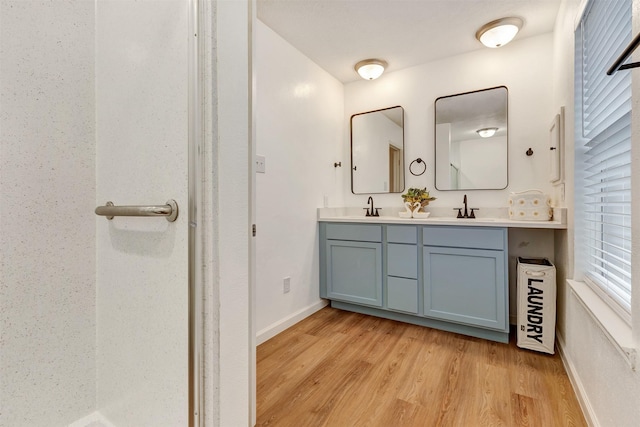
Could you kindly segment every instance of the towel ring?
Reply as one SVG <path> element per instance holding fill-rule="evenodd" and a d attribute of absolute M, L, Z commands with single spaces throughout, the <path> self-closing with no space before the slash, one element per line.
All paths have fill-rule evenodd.
<path fill-rule="evenodd" d="M 418 158 L 411 162 L 411 163 L 409 167 L 410 173 L 415 176 L 419 176 L 425 173 L 427 167 L 425 162 L 420 158 Z M 423 169 L 421 172 L 417 173 L 413 170 L 414 163 L 421 164 L 423 164 Z"/>

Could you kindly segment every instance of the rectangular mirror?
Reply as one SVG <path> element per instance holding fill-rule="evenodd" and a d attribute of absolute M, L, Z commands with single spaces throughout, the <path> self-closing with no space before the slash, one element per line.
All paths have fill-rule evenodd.
<path fill-rule="evenodd" d="M 351 189 L 354 194 L 389 193 L 400 193 L 404 191 L 405 182 L 404 169 L 404 111 L 402 107 L 398 106 L 389 108 L 351 115 Z"/>
<path fill-rule="evenodd" d="M 502 86 L 477 91 L 442 97 L 435 100 L 435 187 L 439 190 L 453 190 L 504 189 L 508 185 L 508 92 L 507 87 Z"/>

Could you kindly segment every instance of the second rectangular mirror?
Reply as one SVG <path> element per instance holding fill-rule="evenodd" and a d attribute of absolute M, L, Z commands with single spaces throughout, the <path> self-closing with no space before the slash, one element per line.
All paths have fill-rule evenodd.
<path fill-rule="evenodd" d="M 441 190 L 505 189 L 508 183 L 508 137 L 507 88 L 502 86 L 493 88 L 437 98 L 435 102 L 435 188 Z"/>

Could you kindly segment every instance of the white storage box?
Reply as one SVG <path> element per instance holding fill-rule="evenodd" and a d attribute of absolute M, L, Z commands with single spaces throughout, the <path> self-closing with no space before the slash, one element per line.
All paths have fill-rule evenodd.
<path fill-rule="evenodd" d="M 550 198 L 540 190 L 529 190 L 521 192 L 511 193 L 509 197 L 509 218 L 513 220 L 542 221 L 547 221 L 552 219 L 553 215 L 553 211 Z"/>
<path fill-rule="evenodd" d="M 546 258 L 540 259 L 523 258 L 519 257 L 517 268 L 517 345 L 522 348 L 554 354 L 556 307 L 556 274 L 555 267 Z"/>

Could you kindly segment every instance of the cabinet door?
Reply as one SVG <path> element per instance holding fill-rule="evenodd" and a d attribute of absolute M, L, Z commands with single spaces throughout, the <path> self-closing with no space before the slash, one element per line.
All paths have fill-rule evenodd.
<path fill-rule="evenodd" d="M 326 244 L 327 262 L 326 268 L 327 286 L 327 298 L 332 299 L 380 307 L 382 306 L 382 256 L 381 243 L 327 240 Z"/>
<path fill-rule="evenodd" d="M 424 265 L 424 308 L 425 316 L 494 329 L 507 330 L 506 281 L 506 271 L 505 252 L 492 250 L 435 247 L 425 246 L 423 251 Z"/>

